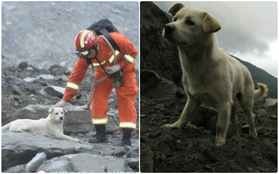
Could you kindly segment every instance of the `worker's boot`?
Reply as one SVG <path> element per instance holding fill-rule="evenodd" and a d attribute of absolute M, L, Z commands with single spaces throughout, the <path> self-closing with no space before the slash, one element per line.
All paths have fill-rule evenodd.
<path fill-rule="evenodd" d="M 128 145 L 131 146 L 131 141 L 132 133 L 133 129 L 125 128 L 122 129 L 123 131 L 122 146 Z"/>
<path fill-rule="evenodd" d="M 106 132 L 106 128 L 104 124 L 99 124 L 101 125 L 95 125 L 96 133 L 95 137 L 90 138 L 88 141 L 90 143 L 96 143 L 105 142 L 107 141 Z"/>

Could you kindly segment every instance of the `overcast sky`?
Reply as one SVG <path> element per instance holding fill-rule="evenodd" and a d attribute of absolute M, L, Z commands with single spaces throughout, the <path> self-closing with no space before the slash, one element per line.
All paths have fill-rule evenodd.
<path fill-rule="evenodd" d="M 198 8 L 206 11 L 218 19 L 222 26 L 221 30 L 217 32 L 219 46 L 225 50 L 226 52 L 234 55 L 245 61 L 247 61 L 264 70 L 277 78 L 277 60 L 278 56 L 277 33 L 277 1 L 269 2 L 248 2 L 250 1 L 242 2 L 227 2 L 229 1 L 222 2 L 214 1 L 216 2 L 205 1 L 185 1 L 182 2 L 185 6 Z M 154 3 L 162 9 L 167 12 L 170 7 L 177 2 L 163 2 L 155 1 Z"/>

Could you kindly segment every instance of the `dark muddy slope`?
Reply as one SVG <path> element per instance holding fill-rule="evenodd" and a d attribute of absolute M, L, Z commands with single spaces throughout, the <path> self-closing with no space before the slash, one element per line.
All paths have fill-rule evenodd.
<path fill-rule="evenodd" d="M 245 114 L 240 109 L 237 113 L 239 122 L 240 133 L 240 137 L 233 136 L 233 131 L 231 125 L 229 128 L 225 145 L 221 147 L 215 147 L 214 142 L 215 138 L 214 133 L 217 115 L 217 113 L 214 109 L 206 107 L 201 107 L 191 124 L 187 124 L 183 129 L 161 129 L 162 125 L 175 122 L 179 117 L 185 104 L 187 99 L 182 88 L 176 86 L 181 86 L 181 70 L 176 48 L 170 45 L 160 36 L 164 25 L 168 20 L 164 13 L 155 4 L 148 2 L 141 2 L 141 9 L 141 84 L 140 119 L 141 127 L 140 131 L 141 137 L 140 141 L 141 159 L 141 172 L 277 172 L 277 100 L 273 99 L 276 95 L 270 93 L 267 100 L 255 103 L 254 111 L 255 115 L 255 123 L 259 137 L 258 139 L 252 139 L 248 133 L 247 122 Z"/>

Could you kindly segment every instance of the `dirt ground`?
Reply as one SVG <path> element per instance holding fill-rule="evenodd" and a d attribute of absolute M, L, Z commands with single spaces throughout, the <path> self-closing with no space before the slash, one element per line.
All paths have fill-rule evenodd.
<path fill-rule="evenodd" d="M 175 122 L 179 117 L 183 107 L 183 98 L 178 104 L 176 99 L 172 101 L 167 98 L 161 99 L 147 98 L 142 96 L 140 105 L 141 107 L 141 114 L 140 121 L 141 125 L 140 134 L 140 144 L 141 172 L 277 172 L 277 119 L 271 118 L 270 115 L 277 114 L 277 106 L 268 110 L 266 115 L 260 115 L 259 109 L 263 109 L 263 102 L 257 103 L 254 108 L 254 113 L 256 113 L 255 122 L 259 138 L 255 139 L 251 138 L 248 133 L 248 129 L 243 125 L 247 125 L 246 117 L 241 110 L 237 112 L 239 123 L 240 133 L 240 137 L 234 136 L 231 125 L 228 131 L 225 145 L 221 147 L 216 147 L 214 143 L 215 137 L 213 131 L 210 131 L 201 126 L 197 126 L 193 124 L 188 124 L 182 129 L 171 129 L 161 128 L 162 125 Z M 199 114 L 212 116 L 212 118 L 216 117 L 217 113 L 213 111 L 200 109 Z M 168 106 L 177 106 L 177 108 Z M 200 118 L 200 115 L 195 116 Z"/>

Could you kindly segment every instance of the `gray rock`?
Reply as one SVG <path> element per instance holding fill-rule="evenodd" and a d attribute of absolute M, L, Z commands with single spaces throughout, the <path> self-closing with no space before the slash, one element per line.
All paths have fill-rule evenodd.
<path fill-rule="evenodd" d="M 27 164 L 21 164 L 23 165 L 19 165 L 12 167 L 11 167 L 2 173 L 26 173 L 25 169 L 26 165 Z"/>
<path fill-rule="evenodd" d="M 41 94 L 46 95 L 56 96 L 60 98 L 62 98 L 65 91 L 65 88 L 64 88 L 57 86 L 48 86 L 46 87 L 40 91 Z"/>
<path fill-rule="evenodd" d="M 138 171 L 139 169 L 139 160 L 137 159 L 128 159 L 127 162 L 128 166 L 134 170 Z"/>
<path fill-rule="evenodd" d="M 277 115 L 270 115 L 270 118 L 275 119 L 277 119 Z"/>
<path fill-rule="evenodd" d="M 37 172 L 45 172 L 49 173 L 54 172 L 60 172 L 62 173 L 73 172 L 74 170 L 71 164 L 69 159 L 61 157 L 58 157 L 44 162 L 37 170 Z"/>
<path fill-rule="evenodd" d="M 15 165 L 24 164 L 28 162 L 39 152 L 44 151 L 47 155 L 48 158 L 59 156 L 62 154 L 69 154 L 85 152 L 93 152 L 98 153 L 99 151 L 95 149 L 93 145 L 81 144 L 76 142 L 54 139 L 52 139 L 44 136 L 25 133 L 2 132 L 2 171 L 3 171 Z"/>
<path fill-rule="evenodd" d="M 142 71 L 141 72 L 141 79 L 142 77 L 141 84 L 141 95 L 142 95 L 148 98 L 165 98 L 170 94 L 175 92 L 176 88 L 175 84 L 171 81 L 159 76 L 156 72 L 149 70 L 144 70 Z"/>
<path fill-rule="evenodd" d="M 16 95 L 22 95 L 22 93 L 19 87 L 15 85 L 11 85 L 10 83 L 9 88 L 13 89 L 12 90 L 12 93 Z"/>
<path fill-rule="evenodd" d="M 25 170 L 27 172 L 35 172 L 40 165 L 46 160 L 47 160 L 46 158 L 46 154 L 43 152 L 39 153 L 32 159 L 32 160 L 27 163 Z"/>
<path fill-rule="evenodd" d="M 259 113 L 256 115 L 259 117 L 265 116 L 267 113 L 268 112 L 263 109 L 259 109 L 255 112 Z"/>
<path fill-rule="evenodd" d="M 27 69 L 28 65 L 28 63 L 26 62 L 21 62 L 18 66 L 19 69 L 23 70 Z"/>
<path fill-rule="evenodd" d="M 53 75 L 46 74 L 42 74 L 36 77 L 27 77 L 22 80 L 26 81 L 24 82 L 31 83 L 35 81 L 40 79 L 49 80 L 54 80 L 55 79 Z"/>
<path fill-rule="evenodd" d="M 49 74 L 42 74 L 38 76 L 37 75 L 37 79 L 51 80 L 54 80 L 54 76 Z"/>
<path fill-rule="evenodd" d="M 68 109 L 68 112 L 66 116 L 65 117 L 64 123 L 63 128 L 64 126 L 64 132 L 65 134 L 78 133 L 84 133 L 88 132 L 92 130 L 92 126 L 91 115 L 88 111 L 82 110 L 84 111 L 77 111 L 71 110 L 69 111 Z"/>
<path fill-rule="evenodd" d="M 126 165 L 124 160 L 120 158 L 116 158 L 111 156 L 100 156 L 88 154 L 75 154 L 73 155 L 67 155 L 59 157 L 54 158 L 44 162 L 37 171 L 37 172 L 41 171 L 48 172 L 83 172 L 94 173 L 113 172 L 123 172 L 127 171 Z"/>
<path fill-rule="evenodd" d="M 265 102 L 263 106 L 266 108 L 268 108 L 275 105 L 277 103 L 277 99 L 271 98 L 267 98 L 266 97 Z"/>
<path fill-rule="evenodd" d="M 36 78 L 32 77 L 27 77 L 23 79 L 25 82 L 30 83 L 35 82 L 33 81 L 38 80 Z"/>

